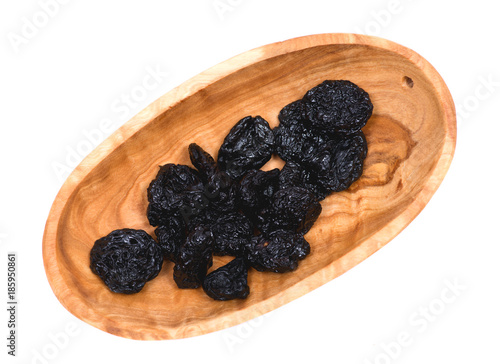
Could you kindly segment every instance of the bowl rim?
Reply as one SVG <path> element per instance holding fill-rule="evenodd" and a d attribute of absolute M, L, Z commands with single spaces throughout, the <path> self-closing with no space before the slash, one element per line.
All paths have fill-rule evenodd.
<path fill-rule="evenodd" d="M 244 52 L 218 64 L 195 76 L 163 95 L 125 123 L 91 152 L 72 172 L 63 184 L 55 198 L 48 215 L 43 236 L 42 251 L 45 272 L 51 288 L 62 305 L 75 316 L 91 325 L 109 333 L 123 337 L 144 340 L 158 340 L 191 337 L 219 330 L 250 320 L 275 309 L 315 289 L 341 275 L 374 253 L 400 233 L 423 209 L 438 188 L 449 168 L 454 154 L 456 142 L 456 112 L 452 97 L 443 79 L 430 63 L 413 50 L 389 40 L 378 37 L 349 33 L 324 33 L 303 36 L 269 44 Z M 81 300 L 72 293 L 60 271 L 57 261 L 57 241 L 60 219 L 68 200 L 83 179 L 102 161 L 117 148 L 147 124 L 186 98 L 191 96 L 211 84 L 241 69 L 256 63 L 285 54 L 326 45 L 365 45 L 396 53 L 405 58 L 421 70 L 431 82 L 440 100 L 443 111 L 445 130 L 444 142 L 439 158 L 417 198 L 395 218 L 350 252 L 269 299 L 261 301 L 243 310 L 228 312 L 204 321 L 202 327 L 196 324 L 189 330 L 178 330 L 178 328 L 167 328 L 154 334 L 146 332 L 139 333 L 123 327 L 118 328 L 119 323 L 105 320 L 91 308 L 81 304 Z M 115 330 L 113 324 L 117 325 Z"/>

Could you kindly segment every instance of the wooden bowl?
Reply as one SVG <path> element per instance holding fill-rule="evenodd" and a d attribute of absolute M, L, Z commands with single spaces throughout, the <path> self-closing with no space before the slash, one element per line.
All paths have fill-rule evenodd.
<path fill-rule="evenodd" d="M 385 245 L 407 226 L 425 206 L 442 181 L 453 157 L 456 138 L 456 118 L 453 100 L 443 80 L 428 62 L 410 49 L 380 38 L 350 34 L 321 34 L 298 38 L 264 46 L 234 57 L 196 76 L 157 100 L 124 125 L 89 155 L 71 174 L 56 197 L 47 220 L 43 241 L 43 256 L 46 273 L 53 291 L 64 307 L 83 321 L 112 334 L 132 339 L 156 340 L 192 337 L 229 327 L 257 317 L 307 293 L 347 271 Z M 196 142 L 215 156 L 230 127 L 246 115 L 261 115 L 273 126 L 278 124 L 277 116 L 280 109 L 326 79 L 347 79 L 369 92 L 375 111 L 364 129 L 369 149 L 362 177 L 347 190 L 330 196 L 322 202 L 323 212 L 307 237 L 312 253 L 300 263 L 297 271 L 285 274 L 249 272 L 250 296 L 245 300 L 218 302 L 207 297 L 202 290 L 179 290 L 172 279 L 172 263 L 166 261 L 159 276 L 148 283 L 140 293 L 133 295 L 113 294 L 89 268 L 89 253 L 95 240 L 118 228 L 144 229 L 155 236 L 146 218 L 147 198 L 146 189 L 158 171 L 158 166 L 169 162 L 190 164 L 187 149 L 189 143 Z M 266 165 L 265 169 L 283 165 L 277 156 Z M 214 268 L 228 261 L 230 257 L 215 258 Z"/>

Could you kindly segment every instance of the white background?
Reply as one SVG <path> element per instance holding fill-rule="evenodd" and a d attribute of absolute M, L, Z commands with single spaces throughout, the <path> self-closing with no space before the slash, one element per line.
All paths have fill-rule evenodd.
<path fill-rule="evenodd" d="M 302 1 L 226 0 L 156 1 L 152 0 L 60 1 L 58 7 L 43 6 L 50 1 L 2 1 L 0 8 L 0 156 L 2 169 L 0 195 L 0 292 L 6 292 L 6 252 L 17 251 L 19 276 L 18 355 L 15 359 L 7 356 L 6 294 L 0 295 L 0 363 L 48 363 L 233 362 L 412 363 L 499 363 L 500 320 L 498 210 L 498 152 L 500 84 L 500 58 L 498 14 L 489 1 L 382 0 L 374 1 Z M 69 172 L 55 169 L 84 156 L 91 131 L 99 130 L 103 120 L 111 120 L 113 130 L 169 90 L 206 69 L 237 54 L 262 45 L 304 35 L 328 32 L 360 32 L 384 37 L 415 50 L 433 64 L 449 87 L 459 112 L 458 142 L 454 161 L 442 185 L 426 208 L 401 234 L 381 250 L 339 278 L 257 320 L 222 331 L 190 339 L 156 342 L 141 342 L 116 337 L 87 325 L 65 310 L 51 291 L 43 267 L 41 244 L 44 225 L 53 200 Z M 121 100 L 139 88 L 151 68 L 161 71 L 157 83 L 127 108 Z M 217 12 L 215 5 L 227 5 Z"/>

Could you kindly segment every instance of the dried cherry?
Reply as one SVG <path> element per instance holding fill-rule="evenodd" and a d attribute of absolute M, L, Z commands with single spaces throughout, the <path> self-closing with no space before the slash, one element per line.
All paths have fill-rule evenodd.
<path fill-rule="evenodd" d="M 317 86 L 311 89 L 304 95 L 303 100 L 305 107 L 305 114 L 312 127 L 327 133 L 351 133 L 359 131 L 366 123 L 372 114 L 373 106 L 369 97 L 368 93 L 350 81 L 344 80 L 326 80 Z"/>
<path fill-rule="evenodd" d="M 203 282 L 203 288 L 206 294 L 215 300 L 223 301 L 235 299 L 244 299 L 249 295 L 250 291 L 247 281 L 248 273 L 248 268 L 247 264 L 243 258 L 235 258 L 235 259 L 207 275 Z"/>
<path fill-rule="evenodd" d="M 186 240 L 180 248 L 174 268 L 174 280 L 179 288 L 196 288 L 200 287 L 207 273 L 213 262 L 212 257 L 212 249 L 214 238 L 212 232 L 205 226 L 199 225 L 188 235 Z"/>
<path fill-rule="evenodd" d="M 184 221 L 181 217 L 174 216 L 170 216 L 169 218 L 164 220 L 163 224 L 155 229 L 155 234 L 157 238 L 159 244 L 162 250 L 163 256 L 167 259 L 175 262 L 181 246 L 184 242 L 186 238 L 186 227 Z"/>
<path fill-rule="evenodd" d="M 250 265 L 258 271 L 266 271 L 280 273 L 290 272 L 297 269 L 299 260 L 304 259 L 310 252 L 310 245 L 301 234 L 294 233 L 290 231 L 281 230 L 277 230 L 265 235 L 263 233 L 252 238 L 245 248 L 246 258 Z"/>
<path fill-rule="evenodd" d="M 170 216 L 181 216 L 183 212 L 188 210 L 193 214 L 197 212 L 203 204 L 203 183 L 197 171 L 185 165 L 171 164 L 162 165 L 156 177 L 150 184 L 147 190 L 147 194 L 149 203 L 147 211 L 147 216 L 151 225 L 156 226 L 160 225 L 168 220 Z"/>
<path fill-rule="evenodd" d="M 265 209 L 259 217 L 257 225 L 262 232 L 267 233 L 277 230 L 285 230 L 304 235 L 309 231 L 319 216 L 322 210 L 321 204 L 313 193 L 302 187 L 289 187 L 278 191 L 273 197 L 271 204 Z"/>
<path fill-rule="evenodd" d="M 363 169 L 363 164 L 367 154 L 367 145 L 365 137 L 362 131 L 348 135 L 339 141 L 328 143 L 321 148 L 317 155 L 311 158 L 308 162 L 308 166 L 315 174 L 315 180 L 318 186 L 329 192 L 338 192 L 346 189 L 361 176 Z"/>
<path fill-rule="evenodd" d="M 130 294 L 140 292 L 146 283 L 157 276 L 162 268 L 163 258 L 160 246 L 156 242 L 152 237 L 143 230 L 127 229 L 121 229 L 113 231 L 107 235 L 97 240 L 90 252 L 90 267 L 93 273 L 99 276 L 110 290 L 117 293 Z"/>
<path fill-rule="evenodd" d="M 219 167 L 223 170 L 232 178 L 238 180 L 248 171 L 252 169 L 257 169 L 263 166 L 271 157 L 274 150 L 274 134 L 267 121 L 259 116 L 254 117 L 248 116 L 236 123 L 225 138 L 223 143 L 219 149 L 217 161 Z"/>
<path fill-rule="evenodd" d="M 214 240 L 213 251 L 215 255 L 221 255 L 240 256 L 246 243 L 250 240 L 253 235 L 254 229 L 253 225 L 249 219 L 244 215 L 238 212 L 233 212 L 220 215 L 216 221 L 211 226 L 211 230 L 214 236 Z"/>

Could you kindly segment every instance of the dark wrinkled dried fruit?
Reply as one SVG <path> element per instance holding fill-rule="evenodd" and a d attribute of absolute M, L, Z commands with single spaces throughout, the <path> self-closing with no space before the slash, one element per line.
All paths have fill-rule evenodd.
<path fill-rule="evenodd" d="M 111 291 L 118 293 L 132 294 L 141 291 L 146 282 L 156 277 L 162 268 L 163 258 L 160 246 L 156 243 L 154 239 L 143 230 L 125 229 L 111 231 L 113 232 L 97 240 L 90 252 L 90 267 L 93 272 L 101 278 Z"/>
<path fill-rule="evenodd" d="M 187 227 L 187 231 L 193 231 L 198 225 L 202 225 L 210 229 L 222 213 L 209 207 L 207 207 L 200 213 L 196 215 L 192 215 L 187 221 L 186 225 Z"/>
<path fill-rule="evenodd" d="M 222 212 L 235 211 L 237 206 L 237 200 L 238 186 L 224 171 L 218 171 L 210 176 L 205 186 L 204 195 L 208 200 L 211 209 Z"/>
<path fill-rule="evenodd" d="M 238 180 L 248 171 L 252 169 L 257 169 L 263 166 L 271 157 L 274 150 L 274 136 L 272 131 L 269 126 L 268 122 L 259 116 L 254 117 L 248 116 L 239 121 L 230 131 L 219 150 L 217 162 L 220 168 L 225 171 L 232 178 Z"/>
<path fill-rule="evenodd" d="M 316 183 L 325 190 L 331 192 L 338 192 L 346 189 L 361 176 L 363 169 L 363 163 L 367 153 L 367 144 L 363 133 L 361 132 L 347 136 L 339 142 L 333 143 L 328 143 L 319 151 L 317 155 L 308 161 L 308 165 L 316 176 Z"/>
<path fill-rule="evenodd" d="M 238 212 L 224 213 L 212 224 L 211 229 L 215 239 L 213 249 L 215 255 L 222 255 L 239 256 L 243 251 L 245 244 L 250 240 L 253 235 L 254 230 L 253 225 L 246 216 Z"/>
<path fill-rule="evenodd" d="M 286 162 L 280 172 L 279 179 L 279 185 L 280 189 L 285 189 L 291 187 L 305 187 L 305 183 L 311 178 L 307 176 L 306 170 L 299 164 L 292 161 Z"/>
<path fill-rule="evenodd" d="M 295 233 L 306 234 L 314 224 L 321 212 L 322 208 L 315 195 L 311 192 L 301 187 L 291 187 L 277 191 L 274 196 L 270 206 L 265 209 L 259 217 L 258 227 L 262 232 L 267 233 L 277 230 L 287 230 Z"/>
<path fill-rule="evenodd" d="M 255 170 L 250 171 L 241 179 L 238 190 L 238 202 L 241 209 L 252 221 L 269 202 L 274 194 L 279 188 L 279 180 L 280 170 L 277 168 L 269 171 Z"/>
<path fill-rule="evenodd" d="M 193 231 L 189 233 L 186 240 L 180 249 L 174 269 L 174 280 L 179 288 L 196 288 L 200 287 L 206 275 L 208 270 L 212 265 L 212 248 L 214 240 L 212 232 L 206 227 L 201 225 L 196 227 Z"/>
<path fill-rule="evenodd" d="M 193 142 L 189 147 L 190 158 L 193 164 L 198 170 L 204 183 L 204 190 L 203 194 L 204 206 L 200 210 L 207 208 L 214 210 L 223 212 L 235 210 L 236 206 L 237 192 L 237 186 L 229 175 L 225 172 L 220 170 L 211 155 Z"/>
<path fill-rule="evenodd" d="M 163 224 L 155 229 L 155 234 L 163 254 L 165 258 L 175 262 L 180 248 L 184 242 L 186 238 L 186 227 L 184 221 L 181 217 L 172 216 L 167 220 Z"/>
<path fill-rule="evenodd" d="M 195 143 L 191 143 L 188 148 L 190 159 L 194 167 L 198 170 L 203 181 L 207 181 L 209 177 L 216 173 L 217 165 L 215 161 L 211 155 L 198 145 Z"/>
<path fill-rule="evenodd" d="M 303 98 L 307 118 L 312 126 L 317 129 L 329 133 L 351 133 L 359 131 L 366 123 L 372 114 L 373 106 L 367 93 L 352 82 L 344 80 L 331 81 L 327 80 L 308 91 Z"/>
<path fill-rule="evenodd" d="M 288 126 L 297 122 L 302 122 L 306 120 L 306 111 L 305 106 L 302 100 L 297 100 L 285 106 L 280 112 L 278 116 L 279 122 L 280 120 L 280 125 Z"/>
<path fill-rule="evenodd" d="M 293 161 L 301 163 L 315 155 L 321 146 L 325 144 L 329 140 L 325 133 L 318 132 L 312 129 L 302 120 L 290 120 L 287 125 L 281 124 L 273 130 L 275 135 L 275 146 L 276 152 L 284 161 Z"/>
<path fill-rule="evenodd" d="M 147 191 L 149 203 L 147 213 L 148 220 L 152 226 L 158 226 L 166 222 L 170 216 L 179 216 L 189 214 L 195 214 L 199 211 L 199 206 L 203 206 L 203 185 L 201 180 L 197 171 L 185 165 L 167 164 L 161 167 L 156 177 L 150 184 Z"/>
<path fill-rule="evenodd" d="M 290 161 L 286 162 L 280 172 L 279 179 L 279 188 L 284 189 L 292 187 L 301 187 L 306 189 L 313 193 L 316 197 L 318 201 L 323 200 L 330 193 L 323 189 L 315 180 L 315 175 L 308 170 L 297 163 Z"/>
<path fill-rule="evenodd" d="M 207 275 L 203 282 L 203 288 L 207 295 L 213 299 L 223 301 L 235 299 L 244 299 L 249 295 L 250 291 L 247 281 L 248 271 L 248 266 L 243 258 L 235 258 L 235 259 Z"/>
<path fill-rule="evenodd" d="M 262 234 L 254 237 L 246 246 L 246 258 L 252 267 L 259 271 L 267 271 L 281 273 L 292 271 L 297 269 L 299 260 L 304 259 L 310 252 L 310 247 L 308 243 L 301 234 L 297 234 L 289 231 L 277 230 L 266 235 Z"/>

